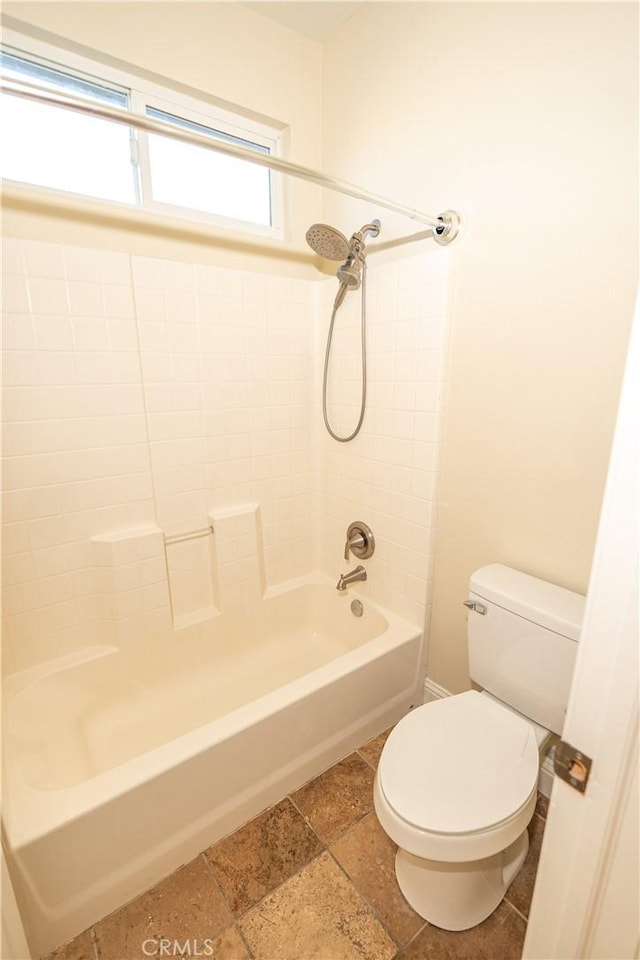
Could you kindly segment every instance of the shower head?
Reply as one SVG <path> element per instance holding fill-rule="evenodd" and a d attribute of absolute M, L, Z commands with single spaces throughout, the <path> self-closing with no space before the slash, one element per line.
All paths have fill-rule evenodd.
<path fill-rule="evenodd" d="M 307 230 L 306 239 L 310 247 L 319 255 L 329 260 L 343 261 L 337 272 L 337 277 L 340 283 L 334 304 L 334 310 L 337 310 L 349 290 L 356 290 L 361 286 L 363 265 L 366 256 L 365 245 L 365 238 L 369 235 L 377 237 L 380 230 L 380 220 L 374 219 L 352 235 L 349 241 L 338 229 L 325 224 L 314 224 Z"/>
<path fill-rule="evenodd" d="M 345 262 L 337 270 L 337 277 L 341 284 L 345 284 L 347 288 L 353 290 L 358 289 L 361 283 L 362 266 L 361 261 L 356 255 L 349 255 Z"/>
<path fill-rule="evenodd" d="M 346 259 L 350 252 L 350 244 L 346 237 L 338 230 L 328 225 L 318 223 L 311 226 L 306 233 L 306 240 L 310 247 L 319 255 L 330 260 L 341 261 Z"/>
<path fill-rule="evenodd" d="M 310 247 L 319 255 L 327 259 L 338 261 L 344 261 L 354 254 L 364 255 L 364 239 L 369 234 L 374 237 L 378 236 L 380 228 L 380 220 L 374 219 L 352 235 L 350 241 L 337 229 L 329 225 L 318 223 L 312 225 L 306 232 L 306 240 Z"/>

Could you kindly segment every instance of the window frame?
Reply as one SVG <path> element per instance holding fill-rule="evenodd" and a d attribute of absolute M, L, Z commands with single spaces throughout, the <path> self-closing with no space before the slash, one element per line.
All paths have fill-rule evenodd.
<path fill-rule="evenodd" d="M 215 98 L 203 92 L 202 97 L 177 90 L 168 78 L 166 84 L 149 80 L 142 75 L 120 69 L 53 44 L 7 29 L 3 35 L 2 48 L 6 53 L 80 78 L 127 95 L 128 108 L 133 116 L 146 117 L 146 107 L 152 108 L 267 148 L 271 157 L 282 157 L 285 125 L 248 118 L 238 106 L 237 112 L 214 102 Z M 20 180 L 5 180 L 6 184 L 24 187 L 60 197 L 82 198 L 112 209 L 121 215 L 123 210 L 137 211 L 201 225 L 251 234 L 258 237 L 283 239 L 285 218 L 282 175 L 269 169 L 271 226 L 153 200 L 147 132 L 132 125 L 129 129 L 130 135 L 132 173 L 136 203 L 101 198 Z"/>

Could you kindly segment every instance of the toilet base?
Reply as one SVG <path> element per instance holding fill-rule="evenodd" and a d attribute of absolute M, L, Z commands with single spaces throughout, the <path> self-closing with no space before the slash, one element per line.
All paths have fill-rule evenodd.
<path fill-rule="evenodd" d="M 526 829 L 519 837 L 504 850 L 488 858 L 467 862 L 450 863 L 423 859 L 398 848 L 395 865 L 397 880 L 404 897 L 419 915 L 437 927 L 453 931 L 460 931 L 476 926 L 489 916 L 498 906 L 526 858 L 529 844 L 528 833 Z"/>

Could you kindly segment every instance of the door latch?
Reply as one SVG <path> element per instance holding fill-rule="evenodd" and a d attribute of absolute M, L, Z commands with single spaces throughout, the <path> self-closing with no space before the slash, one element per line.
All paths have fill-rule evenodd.
<path fill-rule="evenodd" d="M 566 742 L 561 740 L 556 746 L 554 756 L 554 773 L 563 780 L 580 792 L 584 794 L 589 777 L 592 764 L 592 759 Z"/>

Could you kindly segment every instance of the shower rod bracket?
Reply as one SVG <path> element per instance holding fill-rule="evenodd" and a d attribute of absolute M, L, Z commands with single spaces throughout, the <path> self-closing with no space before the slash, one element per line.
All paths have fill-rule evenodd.
<path fill-rule="evenodd" d="M 457 211 L 451 210 L 447 210 L 436 218 L 442 224 L 433 228 L 433 240 L 440 245 L 446 246 L 453 242 L 459 235 L 462 228 L 462 217 Z"/>

